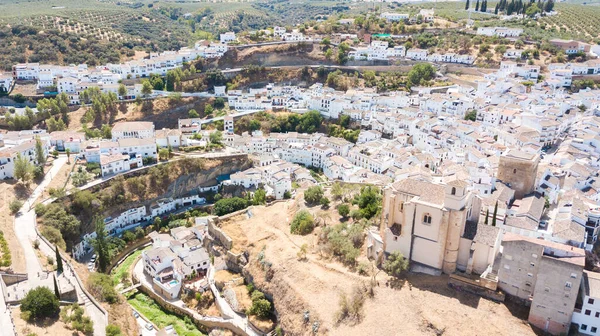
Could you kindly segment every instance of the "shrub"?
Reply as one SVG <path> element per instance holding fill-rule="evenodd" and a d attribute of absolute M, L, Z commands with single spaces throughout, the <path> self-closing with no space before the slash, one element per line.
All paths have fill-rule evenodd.
<path fill-rule="evenodd" d="M 307 203 L 311 204 L 315 204 L 319 202 L 323 197 L 324 193 L 323 189 L 319 186 L 314 186 L 307 189 L 304 194 L 304 198 Z"/>
<path fill-rule="evenodd" d="M 408 260 L 404 257 L 400 251 L 395 251 L 388 256 L 387 260 L 383 263 L 383 269 L 389 274 L 398 277 L 408 268 Z"/>
<path fill-rule="evenodd" d="M 66 244 L 62 236 L 61 232 L 57 229 L 53 227 L 49 226 L 44 226 L 41 230 L 41 234 L 50 242 L 54 245 L 57 245 L 60 249 L 65 250 L 66 250 Z"/>
<path fill-rule="evenodd" d="M 245 209 L 248 205 L 248 201 L 242 198 L 236 197 L 231 198 L 221 199 L 216 202 L 214 206 L 214 211 L 215 215 L 220 216 L 240 210 Z"/>
<path fill-rule="evenodd" d="M 347 319 L 352 319 L 357 321 L 361 320 L 363 307 L 366 300 L 366 290 L 358 286 L 354 286 L 351 295 L 349 296 L 345 293 L 341 293 L 340 298 L 339 305 L 339 309 L 335 316 L 335 322 L 340 323 Z"/>
<path fill-rule="evenodd" d="M 50 265 L 54 265 L 55 260 L 54 259 L 52 256 L 47 256 L 47 263 Z"/>
<path fill-rule="evenodd" d="M 27 317 L 31 319 L 51 317 L 56 317 L 59 312 L 59 300 L 51 290 L 46 287 L 37 287 L 36 289 L 30 290 L 22 301 L 20 308 L 22 312 L 28 312 Z"/>
<path fill-rule="evenodd" d="M 107 302 L 110 304 L 118 302 L 118 294 L 114 287 L 114 284 L 110 276 L 100 273 L 92 273 L 88 279 L 88 287 L 90 292 L 97 298 L 102 301 Z"/>
<path fill-rule="evenodd" d="M 12 215 L 13 213 L 13 215 L 17 213 L 23 205 L 23 202 L 17 199 L 13 199 L 9 204 L 9 208 Z"/>
<path fill-rule="evenodd" d="M 123 335 L 121 329 L 117 326 L 112 324 L 108 324 L 105 329 L 106 333 L 106 336 L 121 336 Z"/>
<path fill-rule="evenodd" d="M 326 197 L 322 197 L 319 202 L 323 208 L 327 208 L 329 206 L 330 202 L 330 200 Z"/>
<path fill-rule="evenodd" d="M 295 215 L 290 228 L 292 234 L 297 234 L 304 235 L 308 234 L 312 232 L 314 228 L 314 218 L 309 212 L 305 210 L 301 210 Z"/>
<path fill-rule="evenodd" d="M 254 290 L 251 295 L 252 303 L 251 307 L 247 310 L 247 314 L 256 316 L 259 318 L 267 318 L 270 316 L 272 307 L 271 302 L 267 300 L 262 292 Z"/>
<path fill-rule="evenodd" d="M 346 204 L 341 204 L 337 207 L 338 213 L 339 215 L 345 218 L 349 215 L 350 211 L 350 207 Z"/>

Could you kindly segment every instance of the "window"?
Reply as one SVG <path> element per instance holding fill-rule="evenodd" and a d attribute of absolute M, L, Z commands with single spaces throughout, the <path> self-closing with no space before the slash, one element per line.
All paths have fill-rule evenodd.
<path fill-rule="evenodd" d="M 595 315 L 596 318 L 600 317 L 600 312 L 596 312 Z"/>
<path fill-rule="evenodd" d="M 581 326 L 581 330 L 587 330 L 587 325 L 586 324 L 582 324 Z"/>
<path fill-rule="evenodd" d="M 589 305 L 590 304 L 594 304 L 594 299 L 590 298 L 588 300 Z"/>
<path fill-rule="evenodd" d="M 593 333 L 595 333 L 597 331 L 597 327 L 592 327 L 590 331 Z"/>
<path fill-rule="evenodd" d="M 565 285 L 566 288 L 572 288 L 572 283 L 570 282 L 566 282 Z"/>
<path fill-rule="evenodd" d="M 451 195 L 456 195 L 456 188 L 454 187 L 452 187 L 451 191 Z"/>
<path fill-rule="evenodd" d="M 403 209 L 403 203 L 405 202 L 401 202 L 400 205 L 400 210 L 402 213 Z"/>
<path fill-rule="evenodd" d="M 536 264 L 532 262 L 531 261 L 530 266 L 534 267 L 535 265 Z"/>
<path fill-rule="evenodd" d="M 589 315 L 587 316 L 591 315 L 591 310 L 587 309 L 585 311 L 585 315 Z"/>
<path fill-rule="evenodd" d="M 532 254 L 532 257 L 536 259 L 537 259 L 538 255 L 536 254 Z"/>
<path fill-rule="evenodd" d="M 431 224 L 432 219 L 431 215 L 427 214 L 424 214 L 423 219 L 423 223 L 426 224 Z"/>
<path fill-rule="evenodd" d="M 570 277 L 574 279 L 576 279 L 577 278 L 577 274 L 575 273 L 571 273 Z"/>
<path fill-rule="evenodd" d="M 515 175 L 517 171 L 517 169 L 514 169 L 513 172 Z"/>
<path fill-rule="evenodd" d="M 395 235 L 393 238 L 393 241 L 397 241 L 398 239 L 397 235 L 396 237 Z"/>

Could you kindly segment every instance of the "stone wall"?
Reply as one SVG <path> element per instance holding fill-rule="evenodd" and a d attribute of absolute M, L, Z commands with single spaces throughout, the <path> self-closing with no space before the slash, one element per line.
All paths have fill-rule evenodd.
<path fill-rule="evenodd" d="M 117 266 L 124 259 L 129 255 L 134 252 L 143 247 L 150 245 L 151 241 L 150 237 L 144 237 L 144 238 L 136 241 L 130 245 L 125 247 L 125 249 L 118 254 L 109 265 L 106 271 L 107 274 L 110 274 L 113 268 Z"/>

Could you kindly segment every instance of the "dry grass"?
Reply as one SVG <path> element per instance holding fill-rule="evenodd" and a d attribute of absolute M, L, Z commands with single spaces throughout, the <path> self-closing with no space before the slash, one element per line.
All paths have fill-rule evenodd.
<path fill-rule="evenodd" d="M 302 322 L 304 311 L 310 311 L 310 322 L 319 321 L 320 325 L 319 331 L 333 335 L 394 335 L 399 330 L 408 335 L 433 335 L 442 332 L 446 335 L 484 334 L 493 335 L 517 334 L 522 335 L 534 335 L 531 328 L 522 318 L 526 318 L 526 314 L 516 317 L 506 305 L 492 302 L 467 293 L 457 292 L 447 287 L 447 276 L 408 275 L 407 282 L 396 284 L 395 289 L 386 286 L 389 277 L 380 272 L 377 278 L 380 285 L 375 288 L 375 298 L 365 300 L 361 319 L 337 325 L 335 316 L 342 293 L 351 293 L 356 286 L 362 286 L 370 281 L 370 276 L 361 276 L 349 270 L 338 262 L 320 257 L 315 251 L 316 235 L 299 236 L 289 235 L 289 222 L 295 212 L 304 205 L 291 201 L 267 207 L 258 207 L 253 210 L 254 216 L 249 219 L 243 214 L 223 223 L 222 229 L 232 237 L 237 250 L 247 249 L 250 253 L 250 262 L 248 269 L 254 279 L 257 289 L 272 294 L 284 330 L 293 334 L 304 334 L 309 328 Z M 271 263 L 272 279 L 267 282 L 265 267 L 257 261 L 257 256 L 264 248 L 264 259 Z M 302 243 L 309 246 L 307 261 L 298 261 L 297 254 Z M 327 225 L 333 225 L 336 220 L 334 215 Z M 484 319 L 487 323 L 481 324 Z"/>
<path fill-rule="evenodd" d="M 18 335 L 29 335 L 33 334 L 38 335 L 46 335 L 69 336 L 83 336 L 84 334 L 74 330 L 69 329 L 67 325 L 62 321 L 58 319 L 48 320 L 41 322 L 29 323 L 21 318 L 21 312 L 19 308 L 12 308 L 11 312 L 16 330 Z M 8 326 L 2 326 L 5 328 Z"/>

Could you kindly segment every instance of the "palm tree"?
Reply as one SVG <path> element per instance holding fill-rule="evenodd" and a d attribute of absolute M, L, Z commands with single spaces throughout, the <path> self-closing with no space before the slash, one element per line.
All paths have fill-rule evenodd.
<path fill-rule="evenodd" d="M 67 161 L 68 159 L 67 163 L 70 164 L 70 156 L 71 152 L 69 148 L 66 149 Z"/>

